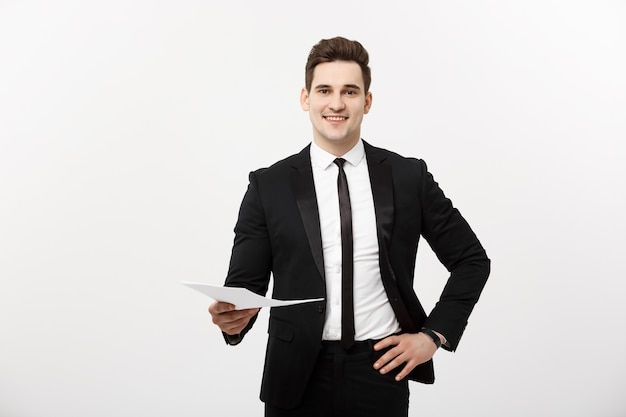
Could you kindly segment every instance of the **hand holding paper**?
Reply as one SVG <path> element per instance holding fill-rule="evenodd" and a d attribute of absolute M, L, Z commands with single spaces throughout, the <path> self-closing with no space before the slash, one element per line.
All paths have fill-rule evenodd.
<path fill-rule="evenodd" d="M 244 288 L 216 286 L 201 283 L 182 281 L 182 284 L 198 291 L 212 298 L 217 301 L 226 302 L 236 305 L 236 310 L 241 310 L 250 308 L 273 307 L 285 306 L 325 300 L 323 298 L 295 300 L 277 300 L 261 296 L 250 291 Z"/>

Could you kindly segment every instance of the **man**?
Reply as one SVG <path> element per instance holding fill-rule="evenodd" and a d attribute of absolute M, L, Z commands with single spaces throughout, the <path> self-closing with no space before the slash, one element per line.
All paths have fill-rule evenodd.
<path fill-rule="evenodd" d="M 470 227 L 444 195 L 422 161 L 372 146 L 361 139 L 361 122 L 371 107 L 369 56 L 360 43 L 339 37 L 318 42 L 311 50 L 306 67 L 304 88 L 301 93 L 301 107 L 310 113 L 314 141 L 301 152 L 250 174 L 250 183 L 241 205 L 226 285 L 245 288 L 262 295 L 267 292 L 271 273 L 274 279 L 273 297 L 280 299 L 322 298 L 326 300 L 270 310 L 267 350 L 261 392 L 267 416 L 406 416 L 408 412 L 408 379 L 429 383 L 435 382 L 431 359 L 440 345 L 449 350 L 455 350 L 489 273 L 490 260 Z M 423 236 L 451 274 L 439 300 L 431 313 L 426 315 L 412 287 L 419 236 Z M 223 331 L 227 344 L 238 344 L 256 320 L 258 309 L 235 311 L 233 305 L 216 301 L 208 308 L 214 322 Z"/>

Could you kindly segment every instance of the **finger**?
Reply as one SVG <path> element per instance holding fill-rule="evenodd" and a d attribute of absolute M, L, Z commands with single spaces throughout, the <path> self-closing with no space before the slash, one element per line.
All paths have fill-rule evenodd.
<path fill-rule="evenodd" d="M 239 333 L 247 326 L 251 319 L 260 309 L 249 309 L 247 310 L 242 310 L 241 313 L 243 313 L 239 318 L 231 322 L 229 326 L 231 331 L 235 334 Z"/>
<path fill-rule="evenodd" d="M 216 301 L 209 306 L 209 312 L 212 314 L 222 314 L 222 313 L 235 310 L 235 305 L 230 303 Z"/>
<path fill-rule="evenodd" d="M 233 313 L 236 312 L 240 313 L 240 317 L 251 317 L 258 313 L 260 310 L 260 308 L 249 308 L 251 309 L 237 310 L 233 311 Z"/>
<path fill-rule="evenodd" d="M 226 312 L 213 316 L 213 322 L 223 331 L 229 334 L 238 334 L 247 326 L 251 319 L 260 309 L 248 309 L 246 310 L 237 310 Z"/>
<path fill-rule="evenodd" d="M 416 366 L 416 365 L 408 363 L 407 363 L 400 372 L 396 375 L 395 379 L 396 381 L 400 381 L 410 374 L 410 373 Z"/>
<path fill-rule="evenodd" d="M 384 349 L 390 346 L 397 345 L 399 342 L 399 337 L 397 336 L 390 336 L 383 339 L 376 343 L 373 347 L 375 351 L 379 351 Z"/>
<path fill-rule="evenodd" d="M 395 363 L 399 354 L 396 348 L 392 348 L 380 357 L 374 364 L 374 369 L 380 370 L 382 373 L 386 373 L 398 366 L 398 363 Z"/>
<path fill-rule="evenodd" d="M 242 319 L 220 326 L 220 329 L 226 333 L 232 335 L 241 333 L 241 331 L 245 328 L 249 321 L 250 320 L 246 320 Z"/>
<path fill-rule="evenodd" d="M 385 374 L 390 372 L 392 371 L 405 362 L 406 361 L 402 359 L 402 355 L 398 355 L 389 360 L 388 362 L 383 364 L 379 371 L 381 374 Z"/>
<path fill-rule="evenodd" d="M 250 319 L 243 318 L 234 319 L 224 320 L 215 323 L 221 330 L 228 334 L 238 334 L 246 326 Z"/>
<path fill-rule="evenodd" d="M 430 351 L 421 349 L 415 349 L 410 355 L 407 351 L 403 357 L 406 357 L 406 363 L 402 370 L 395 377 L 396 381 L 400 381 L 407 376 L 418 366 L 426 362 L 433 357 L 434 351 Z"/>
<path fill-rule="evenodd" d="M 247 309 L 245 310 L 239 310 L 225 311 L 221 313 L 212 315 L 214 324 L 225 324 L 234 323 L 243 320 L 249 321 L 251 317 L 255 315 L 260 309 Z"/>

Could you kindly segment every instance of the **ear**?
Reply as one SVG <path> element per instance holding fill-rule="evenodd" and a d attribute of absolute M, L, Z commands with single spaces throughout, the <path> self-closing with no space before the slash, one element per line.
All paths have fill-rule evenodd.
<path fill-rule="evenodd" d="M 367 114 L 370 110 L 372 104 L 373 96 L 371 92 L 366 93 L 364 109 L 364 114 Z"/>
<path fill-rule="evenodd" d="M 300 98 L 300 102 L 301 106 L 304 111 L 309 111 L 310 107 L 309 106 L 309 92 L 303 87 L 301 91 Z"/>

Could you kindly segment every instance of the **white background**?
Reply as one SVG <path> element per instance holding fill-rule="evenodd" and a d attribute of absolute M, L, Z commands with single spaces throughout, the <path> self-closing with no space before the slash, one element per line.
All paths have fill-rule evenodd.
<path fill-rule="evenodd" d="M 432 387 L 412 383 L 412 415 L 620 417 L 626 415 L 626 347 L 624 289 L 626 154 L 626 6 L 624 1 L 322 1 L 307 3 L 291 1 L 38 1 L 0 1 L 0 417 L 53 417 L 262 415 L 258 394 L 266 336 L 267 310 L 242 345 L 228 348 L 206 311 L 211 300 L 179 283 L 182 279 L 221 285 L 226 273 L 237 210 L 247 183 L 247 173 L 300 150 L 311 140 L 310 122 L 298 103 L 307 53 L 318 40 L 339 35 L 361 41 L 370 52 L 375 103 L 363 126 L 363 137 L 372 144 L 424 159 L 444 190 L 472 225 L 493 260 L 493 272 L 456 354 L 441 351 L 435 356 L 437 381 Z M 418 256 L 416 287 L 430 309 L 448 276 L 424 243 Z"/>

